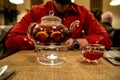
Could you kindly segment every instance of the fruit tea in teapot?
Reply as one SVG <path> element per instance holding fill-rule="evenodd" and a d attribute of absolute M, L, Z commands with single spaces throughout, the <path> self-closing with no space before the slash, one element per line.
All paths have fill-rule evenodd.
<path fill-rule="evenodd" d="M 70 32 L 67 27 L 66 27 L 62 24 L 61 23 L 61 19 L 59 17 L 51 15 L 47 15 L 49 16 L 45 16 L 41 18 L 41 22 L 40 24 L 34 23 L 31 24 L 28 30 L 28 35 L 30 38 L 31 39 L 36 43 L 39 44 L 49 45 L 52 44 L 59 45 L 64 42 L 68 39 L 70 35 L 69 34 Z"/>

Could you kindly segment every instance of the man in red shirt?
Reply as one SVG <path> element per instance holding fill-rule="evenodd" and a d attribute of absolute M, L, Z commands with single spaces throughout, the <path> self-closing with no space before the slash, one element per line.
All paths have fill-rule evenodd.
<path fill-rule="evenodd" d="M 93 16 L 93 14 L 83 6 L 81 6 L 71 2 L 71 0 L 52 0 L 44 4 L 38 5 L 33 6 L 30 10 L 21 20 L 21 21 L 16 24 L 11 31 L 8 36 L 6 40 L 6 46 L 8 50 L 19 50 L 30 49 L 34 49 L 34 46 L 32 42 L 27 36 L 27 30 L 30 23 L 35 22 L 39 24 L 41 21 L 41 17 L 48 15 L 49 15 L 50 11 L 54 11 L 55 15 L 56 16 L 60 17 L 62 20 L 62 24 L 64 24 L 68 29 L 73 24 L 71 23 L 77 22 L 78 25 L 76 26 L 73 34 L 70 39 L 67 40 L 68 44 L 69 42 L 69 48 L 73 43 L 73 39 L 76 39 L 80 45 L 89 44 L 100 44 L 105 45 L 105 46 L 108 50 L 111 46 L 111 40 L 109 36 L 103 27 L 98 22 Z M 82 35 L 82 30 L 84 30 L 85 34 L 84 38 Z"/>

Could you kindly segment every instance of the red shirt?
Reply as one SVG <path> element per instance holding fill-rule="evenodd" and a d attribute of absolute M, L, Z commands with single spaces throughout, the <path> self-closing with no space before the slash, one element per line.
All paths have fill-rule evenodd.
<path fill-rule="evenodd" d="M 69 28 L 72 22 L 76 21 L 76 20 L 80 21 L 79 24 L 79 26 L 75 27 L 75 30 L 72 36 L 72 38 L 82 38 L 82 30 L 84 30 L 86 35 L 84 38 L 86 38 L 90 44 L 98 43 L 101 44 L 105 45 L 105 46 L 108 50 L 111 46 L 111 40 L 109 36 L 105 30 L 102 25 L 100 25 L 98 21 L 94 18 L 92 13 L 84 7 L 76 4 L 74 3 L 73 2 L 65 14 L 62 19 L 62 24 L 63 24 L 67 27 Z M 55 11 L 53 4 L 53 1 L 50 1 L 45 4 L 37 5 L 33 6 L 29 12 L 22 18 L 20 22 L 16 24 L 8 35 L 7 39 L 6 40 L 6 46 L 8 50 L 17 50 L 30 49 L 34 49 L 34 46 L 32 46 L 24 41 L 24 38 L 27 38 L 27 33 L 28 25 L 29 27 L 30 23 L 34 22 L 39 23 L 41 22 L 41 17 L 48 15 L 51 10 L 54 11 L 56 16 L 60 16 L 56 13 L 56 9 Z"/>

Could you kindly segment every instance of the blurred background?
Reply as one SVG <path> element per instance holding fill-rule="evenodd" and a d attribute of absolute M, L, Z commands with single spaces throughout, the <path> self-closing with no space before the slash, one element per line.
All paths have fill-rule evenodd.
<path fill-rule="evenodd" d="M 11 4 L 9 0 L 0 0 L 0 25 L 9 25 L 14 24 L 20 20 L 26 13 L 31 7 L 32 6 L 37 4 L 41 4 L 47 2 L 45 1 L 50 1 L 48 0 L 23 0 L 25 1 L 21 4 L 16 4 L 12 3 Z M 115 29 L 118 28 L 116 29 L 120 29 L 120 5 L 112 6 L 111 7 L 110 2 L 113 0 L 71 0 L 78 4 L 86 6 L 88 9 L 95 13 L 97 18 L 99 19 L 97 20 L 100 20 L 100 16 L 102 12 L 111 11 L 113 14 L 114 15 L 112 24 Z M 15 0 L 16 1 L 21 1 L 19 0 Z M 15 1 L 13 0 L 11 0 L 11 1 Z"/>
<path fill-rule="evenodd" d="M 30 10 L 31 6 L 41 4 L 46 2 L 50 0 L 0 0 L 0 55 L 4 53 L 4 51 L 7 51 L 3 49 L 5 49 L 5 40 L 8 33 L 15 24 L 20 21 L 21 18 Z M 98 20 L 99 21 L 101 21 L 101 14 L 104 12 L 109 11 L 113 13 L 113 20 L 112 25 L 114 29 L 119 29 L 118 31 L 116 31 L 119 32 L 119 35 L 116 33 L 117 35 L 117 36 L 114 41 L 116 42 L 117 39 L 117 43 L 115 44 L 118 44 L 118 41 L 120 45 L 120 36 L 119 38 L 120 32 L 120 4 L 120 0 L 72 0 L 73 2 L 84 6 L 90 10 Z M 115 3 L 110 5 L 111 1 L 113 3 Z"/>

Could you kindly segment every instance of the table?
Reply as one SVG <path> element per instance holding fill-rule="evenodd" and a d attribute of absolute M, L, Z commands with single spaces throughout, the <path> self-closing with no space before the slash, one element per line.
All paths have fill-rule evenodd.
<path fill-rule="evenodd" d="M 102 57 L 100 60 L 101 63 L 97 65 L 89 64 L 82 63 L 80 62 L 82 57 L 81 56 L 80 51 L 68 51 L 66 54 L 67 59 L 66 57 L 65 63 L 61 64 L 62 65 L 52 66 L 46 66 L 40 65 L 36 60 L 36 56 L 35 58 L 36 53 L 32 50 L 25 50 L 17 52 L 16 53 L 1 60 L 0 61 L 0 65 L 4 65 L 7 64 L 8 66 L 8 70 L 15 70 L 15 73 L 8 78 L 7 80 L 120 80 L 120 66 L 115 66 L 111 64 L 104 59 Z"/>

